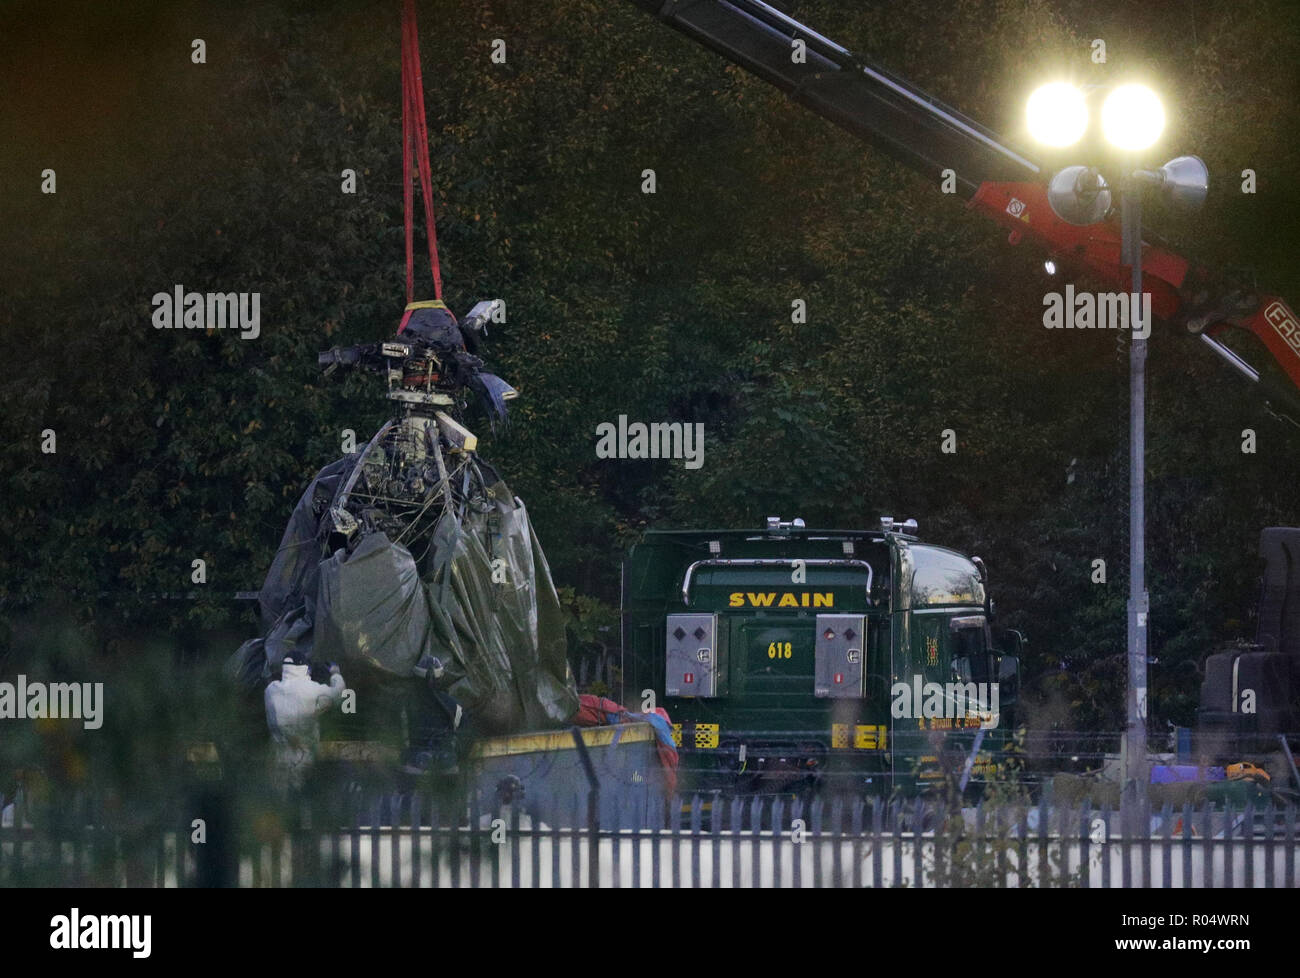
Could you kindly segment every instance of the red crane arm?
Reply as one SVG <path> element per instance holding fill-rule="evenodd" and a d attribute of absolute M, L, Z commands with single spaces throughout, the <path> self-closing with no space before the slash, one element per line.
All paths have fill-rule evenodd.
<path fill-rule="evenodd" d="M 766 0 L 630 0 L 675 29 L 782 90 L 801 104 L 938 182 L 946 171 L 955 175 L 956 191 L 975 209 L 1011 230 L 1013 242 L 1026 237 L 1068 266 L 1125 293 L 1129 290 L 1130 270 L 1121 260 L 1120 227 L 1108 221 L 1080 228 L 1058 218 L 1047 201 L 1047 173 L 1029 156 L 995 133 L 894 74 L 801 23 Z M 1159 244 L 1143 242 L 1144 284 L 1156 319 L 1186 327 L 1240 373 L 1259 384 L 1272 408 L 1300 426 L 1300 327 L 1295 313 L 1281 298 L 1223 284 L 1213 270 L 1196 264 Z M 1292 382 L 1283 385 L 1266 378 L 1219 340 L 1234 327 L 1255 334 Z"/>
<path fill-rule="evenodd" d="M 1221 344 L 1218 337 L 1235 327 L 1255 334 L 1296 387 L 1300 390 L 1300 320 L 1283 299 L 1274 295 L 1220 293 L 1214 290 L 1212 272 L 1165 248 L 1144 242 L 1142 259 L 1144 291 L 1151 295 L 1152 313 L 1159 320 L 1181 325 L 1205 338 L 1224 357 L 1251 380 L 1260 381 L 1259 373 Z M 1046 186 L 1036 182 L 987 182 L 980 185 L 967 205 L 1008 229 L 1013 244 L 1027 238 L 1058 259 L 1121 292 L 1129 288 L 1129 268 L 1121 259 L 1121 231 L 1112 221 L 1077 227 L 1059 218 L 1048 203 Z M 1295 401 L 1291 392 L 1270 390 L 1273 399 Z"/>

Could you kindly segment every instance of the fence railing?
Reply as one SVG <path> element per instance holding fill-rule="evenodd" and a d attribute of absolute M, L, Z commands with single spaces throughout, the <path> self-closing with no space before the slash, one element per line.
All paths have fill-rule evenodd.
<path fill-rule="evenodd" d="M 1295 887 L 1298 813 L 1295 807 L 1162 808 L 1144 811 L 1139 834 L 1123 835 L 1117 811 L 1096 808 L 984 803 L 960 810 L 923 800 L 754 798 L 688 797 L 634 812 L 594 804 L 591 796 L 576 796 L 558 825 L 535 820 L 524 807 L 416 793 L 366 796 L 353 792 L 323 812 L 310 803 L 240 806 L 238 820 L 219 827 L 177 811 L 125 824 L 85 796 L 44 812 L 0 799 L 0 885 L 136 886 L 543 887 L 960 887 Z"/>

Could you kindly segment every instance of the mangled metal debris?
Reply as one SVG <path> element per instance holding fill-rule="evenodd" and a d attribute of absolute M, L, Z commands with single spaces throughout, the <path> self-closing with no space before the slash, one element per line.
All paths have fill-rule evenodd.
<path fill-rule="evenodd" d="M 477 438 L 461 421 L 469 393 L 478 395 L 493 425 L 504 422 L 514 389 L 484 369 L 475 351 L 493 309 L 481 302 L 460 325 L 441 302 L 411 303 L 396 340 L 331 350 L 319 357 L 327 374 L 341 368 L 363 369 L 383 376 L 399 414 L 384 424 L 361 451 L 336 460 L 319 471 L 296 505 L 259 595 L 263 636 L 244 644 L 232 661 L 232 671 L 248 686 L 261 686 L 278 674 L 284 660 L 342 664 L 350 676 L 364 671 L 409 682 L 424 733 L 413 739 L 412 750 L 434 753 L 464 712 L 484 734 L 559 726 L 575 712 L 579 702 L 567 662 L 564 621 L 550 571 L 524 506 L 495 471 L 476 454 Z"/>

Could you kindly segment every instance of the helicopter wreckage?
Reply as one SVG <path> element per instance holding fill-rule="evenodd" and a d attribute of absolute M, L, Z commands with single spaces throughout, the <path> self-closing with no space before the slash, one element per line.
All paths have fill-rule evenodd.
<path fill-rule="evenodd" d="M 340 370 L 364 370 L 386 378 L 388 398 L 399 410 L 361 449 L 321 468 L 297 502 L 258 597 L 263 635 L 243 644 L 231 662 L 232 673 L 250 690 L 276 677 L 284 662 L 336 663 L 348 674 L 397 681 L 415 723 L 408 748 L 422 767 L 467 714 L 478 732 L 489 734 L 558 727 L 577 712 L 580 702 L 567 661 L 564 619 L 550 571 L 524 505 L 477 452 L 477 438 L 461 422 L 470 393 L 478 396 L 494 426 L 506 420 L 507 404 L 517 393 L 474 355 L 498 302 L 479 302 L 460 324 L 441 301 L 412 303 L 394 340 L 329 350 L 318 357 L 326 376 Z"/>

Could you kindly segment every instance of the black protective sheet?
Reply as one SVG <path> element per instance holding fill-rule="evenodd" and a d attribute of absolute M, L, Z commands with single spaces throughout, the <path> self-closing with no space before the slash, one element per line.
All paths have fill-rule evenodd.
<path fill-rule="evenodd" d="M 336 661 L 345 669 L 369 668 L 391 676 L 410 677 L 426 653 L 441 660 L 446 670 L 436 684 L 461 702 L 485 733 L 561 726 L 578 708 L 577 694 L 567 662 L 564 621 L 550 571 L 523 503 L 497 478 L 467 507 L 442 512 L 421 567 L 408 549 L 378 531 L 365 535 L 349 554 L 343 547 L 327 555 L 320 530 L 358 456 L 347 456 L 322 469 L 297 503 L 259 597 L 265 635 L 244 644 L 231 661 L 231 673 L 250 686 L 270 679 L 288 649 L 308 650 L 315 662 Z"/>
<path fill-rule="evenodd" d="M 486 492 L 489 505 L 458 518 L 446 512 L 435 530 L 426 583 L 434 618 L 435 650 L 441 641 L 448 654 L 448 690 L 493 729 L 532 729 L 560 725 L 578 709 L 577 693 L 568 668 L 563 617 L 549 569 L 522 502 L 513 496 L 503 482 L 496 482 Z"/>

